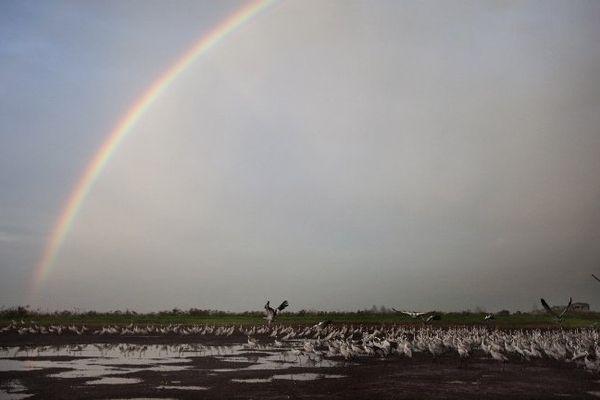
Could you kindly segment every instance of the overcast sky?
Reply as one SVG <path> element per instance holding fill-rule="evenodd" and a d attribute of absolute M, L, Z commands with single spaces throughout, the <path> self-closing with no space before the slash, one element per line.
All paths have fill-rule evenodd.
<path fill-rule="evenodd" d="M 81 208 L 46 281 L 32 298 L 28 292 L 34 269 L 62 207 L 89 161 L 118 121 L 151 84 L 195 42 L 246 3 L 235 1 L 52 1 L 5 0 L 0 3 L 0 304 L 12 306 L 32 301 L 32 306 L 53 309 L 135 309 L 141 311 L 191 307 L 259 311 L 267 298 L 275 303 L 288 298 L 291 311 L 305 308 L 353 310 L 379 305 L 422 310 L 531 309 L 543 296 L 552 304 L 566 303 L 569 296 L 600 309 L 600 285 L 589 274 L 600 273 L 600 7 L 599 1 L 280 1 L 249 21 L 181 74 L 138 123 L 112 157 Z"/>

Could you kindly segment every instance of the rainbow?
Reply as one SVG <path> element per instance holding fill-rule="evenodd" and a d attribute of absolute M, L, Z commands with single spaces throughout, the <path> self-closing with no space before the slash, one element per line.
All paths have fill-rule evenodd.
<path fill-rule="evenodd" d="M 157 79 L 131 107 L 119 121 L 90 161 L 68 198 L 45 244 L 43 251 L 35 268 L 32 281 L 31 296 L 35 295 L 45 280 L 51 270 L 54 261 L 68 233 L 73 222 L 99 176 L 115 151 L 135 125 L 154 103 L 183 71 L 237 28 L 272 4 L 276 0 L 254 0 L 242 7 L 201 38 Z"/>

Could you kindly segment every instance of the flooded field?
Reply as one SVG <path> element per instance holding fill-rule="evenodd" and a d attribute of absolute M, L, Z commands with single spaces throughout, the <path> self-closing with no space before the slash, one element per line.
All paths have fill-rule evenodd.
<path fill-rule="evenodd" d="M 49 390 L 44 390 L 44 399 L 49 395 L 55 398 L 73 398 L 83 391 L 89 395 L 96 387 L 98 392 L 105 392 L 104 385 L 144 387 L 144 393 L 154 388 L 157 394 L 191 392 L 210 390 L 212 386 L 198 385 L 197 382 L 228 382 L 234 385 L 270 383 L 276 381 L 309 381 L 344 378 L 345 375 L 323 373 L 326 369 L 343 366 L 344 362 L 298 354 L 290 350 L 297 342 L 289 342 L 285 348 L 276 348 L 272 346 L 240 344 L 226 345 L 203 345 L 198 343 L 152 344 L 112 343 L 5 346 L 0 349 L 0 376 L 12 375 L 16 377 L 0 381 L 0 399 L 17 399 L 33 397 L 34 393 L 22 384 L 31 377 L 49 382 Z M 188 374 L 196 374 L 195 384 L 182 384 L 181 380 L 171 378 L 184 371 Z M 52 386 L 61 387 L 60 392 L 51 390 Z M 257 372 L 261 378 L 253 377 Z M 247 374 L 249 378 L 238 378 Z"/>
<path fill-rule="evenodd" d="M 600 398 L 600 378 L 596 372 L 586 371 L 582 358 L 572 362 L 565 362 L 545 356 L 534 359 L 519 359 L 511 356 L 501 361 L 491 358 L 478 347 L 470 348 L 468 358 L 448 350 L 437 352 L 435 347 L 420 347 L 417 335 L 407 336 L 405 344 L 395 343 L 395 350 L 370 352 L 369 341 L 353 333 L 341 342 L 353 350 L 354 354 L 336 352 L 335 342 L 322 340 L 320 334 L 278 340 L 269 332 L 260 331 L 251 336 L 238 333 L 226 336 L 205 335 L 193 337 L 134 335 L 128 337 L 84 335 L 41 336 L 37 335 L 0 335 L 0 399 L 186 399 L 209 398 L 272 399 L 305 398 L 369 399 L 384 398 L 474 399 L 541 398 Z M 409 343 L 414 352 L 409 358 L 400 349 Z M 379 336 L 391 338 L 390 332 L 378 332 Z"/>

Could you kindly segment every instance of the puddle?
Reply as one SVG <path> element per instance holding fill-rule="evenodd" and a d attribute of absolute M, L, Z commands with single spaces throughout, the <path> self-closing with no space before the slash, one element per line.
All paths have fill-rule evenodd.
<path fill-rule="evenodd" d="M 157 389 L 176 390 L 208 390 L 209 388 L 210 387 L 196 386 L 180 386 L 164 385 L 162 386 L 158 386 Z"/>
<path fill-rule="evenodd" d="M 259 378 L 237 379 L 231 379 L 231 382 L 240 383 L 269 383 L 275 380 L 289 380 L 306 381 L 322 379 L 344 378 L 348 376 L 342 375 L 328 374 L 306 373 L 297 373 L 295 374 L 289 374 L 275 375 L 269 378 Z"/>
<path fill-rule="evenodd" d="M 26 371 L 39 369 L 44 368 L 42 362 L 38 362 L 32 361 L 25 362 L 21 360 L 5 359 L 0 359 L 0 372 L 11 371 Z"/>
<path fill-rule="evenodd" d="M 331 374 L 331 375 L 312 373 L 299 373 L 295 374 L 274 375 L 271 379 L 290 380 L 305 381 L 321 379 L 326 378 L 324 379 L 333 378 L 343 378 L 347 376 L 343 375 L 335 375 Z"/>
<path fill-rule="evenodd" d="M 329 368 L 343 365 L 339 362 L 322 358 L 312 358 L 308 356 L 287 356 L 282 352 L 276 352 L 257 355 L 235 356 L 218 356 L 217 359 L 228 362 L 248 363 L 252 363 L 252 365 L 235 369 L 232 371 L 251 370 L 278 370 L 301 366 L 306 367 L 320 367 Z M 217 369 L 212 372 L 226 372 L 227 369 Z"/>
<path fill-rule="evenodd" d="M 180 371 L 185 370 L 191 368 L 188 366 L 168 365 L 164 365 L 153 366 L 153 367 L 142 369 L 145 371 L 163 372 Z"/>
<path fill-rule="evenodd" d="M 10 392 L 0 389 L 0 399 L 7 400 L 19 400 L 28 398 L 32 396 L 33 396 L 33 394 L 19 393 Z"/>
<path fill-rule="evenodd" d="M 4 389 L 9 392 L 14 393 L 26 391 L 27 389 L 26 387 L 22 385 L 20 381 L 16 379 L 2 383 L 1 385 L 3 390 Z"/>
<path fill-rule="evenodd" d="M 251 378 L 247 379 L 231 379 L 231 382 L 240 383 L 267 383 L 272 382 L 272 379 L 274 378 Z"/>
<path fill-rule="evenodd" d="M 4 348 L 0 355 L 0 372 L 13 371 L 28 371 L 44 369 L 64 369 L 64 371 L 53 373 L 48 377 L 65 379 L 82 378 L 101 378 L 107 375 L 127 374 L 143 371 L 164 372 L 179 371 L 191 368 L 192 359 L 185 355 L 196 355 L 202 348 L 198 345 L 151 345 L 109 344 L 93 344 L 89 345 L 46 346 L 34 347 L 21 347 Z M 203 352 L 221 354 L 223 352 L 202 346 Z"/>
<path fill-rule="evenodd" d="M 27 391 L 27 388 L 21 384 L 20 380 L 11 380 L 2 384 L 0 390 L 0 399 L 15 400 L 24 399 L 33 396 L 33 394 L 21 393 Z"/>
<path fill-rule="evenodd" d="M 199 344 L 181 344 L 147 345 L 120 343 L 102 343 L 100 344 L 86 344 L 51 346 L 23 346 L 9 347 L 5 348 L 0 351 L 0 357 L 5 358 L 28 357 L 57 357 L 61 356 L 76 357 L 101 357 L 122 359 L 125 358 L 134 363 L 136 359 L 161 359 L 165 357 L 178 358 L 193 356 L 212 356 L 226 354 L 232 350 L 236 351 L 239 349 L 226 349 L 233 346 L 206 346 Z M 241 348 L 240 344 L 236 347 Z"/>
<path fill-rule="evenodd" d="M 108 384 L 114 385 L 121 384 L 133 384 L 142 382 L 142 380 L 141 379 L 133 378 L 127 378 L 109 377 L 105 377 L 100 379 L 92 381 L 87 382 L 85 383 L 89 385 Z"/>
<path fill-rule="evenodd" d="M 59 346 L 27 346 L 3 347 L 0 351 L 0 372 L 19 371 L 49 370 L 48 378 L 65 379 L 88 378 L 96 379 L 86 382 L 90 385 L 140 383 L 139 379 L 126 378 L 117 376 L 142 372 L 174 372 L 197 368 L 194 361 L 204 357 L 210 357 L 221 362 L 242 364 L 233 368 L 218 368 L 209 370 L 211 374 L 233 373 L 241 371 L 263 370 L 283 371 L 296 367 L 313 368 L 327 368 L 341 366 L 343 362 L 326 359 L 321 355 L 311 353 L 307 355 L 299 351 L 292 353 L 291 349 L 298 348 L 299 344 L 295 342 L 287 342 L 284 348 L 258 345 L 250 349 L 244 344 L 221 346 L 207 346 L 200 344 L 159 344 L 147 345 L 122 343 L 65 345 Z M 239 379 L 232 382 L 253 383 L 269 382 L 274 379 L 312 380 L 326 378 L 336 378 L 342 376 L 307 373 L 303 374 L 276 375 L 272 378 L 253 380 Z M 205 386 L 184 386 L 166 385 L 159 388 L 167 390 L 207 390 Z"/>
<path fill-rule="evenodd" d="M 67 379 L 80 378 L 99 378 L 109 374 L 112 375 L 125 374 L 138 371 L 128 369 L 124 370 L 111 368 L 94 368 L 87 369 L 84 365 L 82 369 L 71 370 L 54 374 L 48 375 L 48 377 L 55 378 Z"/>

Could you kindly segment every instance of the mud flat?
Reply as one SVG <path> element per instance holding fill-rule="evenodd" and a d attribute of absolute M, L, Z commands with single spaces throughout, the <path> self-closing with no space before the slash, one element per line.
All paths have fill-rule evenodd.
<path fill-rule="evenodd" d="M 444 354 L 435 358 L 425 353 L 416 353 L 412 359 L 395 355 L 386 358 L 360 357 L 347 361 L 340 357 L 311 357 L 292 353 L 290 349 L 301 347 L 301 341 L 286 342 L 282 348 L 272 347 L 273 338 L 257 336 L 259 344 L 248 348 L 245 336 L 216 337 L 142 336 L 119 337 L 87 335 L 75 336 L 2 335 L 0 339 L 0 399 L 225 399 L 313 399 L 507 399 L 600 398 L 600 377 L 573 364 L 544 359 L 529 361 L 512 359 L 502 363 L 484 357 L 475 351 L 468 360 L 462 360 L 455 354 Z"/>

